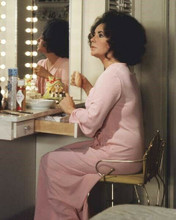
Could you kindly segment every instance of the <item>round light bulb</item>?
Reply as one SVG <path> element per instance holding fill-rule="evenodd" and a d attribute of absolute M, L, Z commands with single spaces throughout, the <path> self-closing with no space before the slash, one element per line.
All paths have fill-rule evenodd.
<path fill-rule="evenodd" d="M 37 79 L 37 76 L 34 72 L 32 76 L 34 78 L 32 79 Z"/>
<path fill-rule="evenodd" d="M 31 45 L 31 40 L 27 40 L 24 42 L 28 45 Z"/>
<path fill-rule="evenodd" d="M 1 92 L 2 96 L 3 95 L 5 94 L 5 90 L 2 89 Z"/>
<path fill-rule="evenodd" d="M 1 53 L 0 52 L 1 56 L 5 56 L 6 54 L 7 53 L 3 51 Z"/>
<path fill-rule="evenodd" d="M 29 33 L 31 32 L 31 28 L 29 28 L 25 29 L 26 32 Z"/>
<path fill-rule="evenodd" d="M 6 31 L 6 27 L 3 26 L 0 28 L 2 32 Z"/>
<path fill-rule="evenodd" d="M 38 29 L 37 28 L 33 28 L 32 31 L 33 33 L 37 33 L 38 31 Z"/>
<path fill-rule="evenodd" d="M 37 45 L 37 40 L 33 40 L 32 43 L 33 45 Z"/>
<path fill-rule="evenodd" d="M 3 64 L 1 64 L 0 67 L 1 69 L 5 69 L 6 66 Z"/>
<path fill-rule="evenodd" d="M 6 14 L 1 14 L 1 19 L 5 19 L 6 18 Z"/>
<path fill-rule="evenodd" d="M 37 56 L 39 54 L 35 51 L 33 51 L 32 55 L 35 56 Z"/>
<path fill-rule="evenodd" d="M 4 76 L 0 78 L 1 82 L 4 82 L 6 79 Z"/>
<path fill-rule="evenodd" d="M 33 6 L 33 10 L 35 11 L 38 10 L 38 6 Z"/>
<path fill-rule="evenodd" d="M 32 6 L 27 6 L 26 9 L 28 10 L 32 10 Z"/>
<path fill-rule="evenodd" d="M 25 63 L 25 67 L 29 68 L 31 66 L 30 63 Z"/>
<path fill-rule="evenodd" d="M 32 19 L 29 17 L 27 17 L 26 20 L 27 22 L 31 22 Z"/>
<path fill-rule="evenodd" d="M 5 6 L 6 4 L 6 2 L 5 1 L 1 1 L 1 6 Z"/>
<path fill-rule="evenodd" d="M 3 38 L 0 42 L 2 43 L 0 44 L 6 44 L 6 40 L 4 39 Z"/>
<path fill-rule="evenodd" d="M 31 52 L 30 51 L 26 51 L 25 54 L 26 56 L 30 56 L 31 54 Z"/>
<path fill-rule="evenodd" d="M 32 63 L 32 67 L 35 68 L 37 67 L 37 63 Z"/>
<path fill-rule="evenodd" d="M 25 77 L 26 79 L 30 79 L 30 74 L 26 74 Z"/>

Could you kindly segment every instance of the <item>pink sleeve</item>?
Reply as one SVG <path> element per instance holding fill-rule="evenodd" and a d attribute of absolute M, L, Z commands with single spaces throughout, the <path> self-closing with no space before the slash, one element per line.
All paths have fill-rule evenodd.
<path fill-rule="evenodd" d="M 55 78 L 56 77 L 60 78 L 61 75 L 61 79 L 62 83 L 63 83 L 68 86 L 69 84 L 69 62 L 68 60 L 62 63 L 62 64 L 58 69 L 55 74 Z"/>
<path fill-rule="evenodd" d="M 39 94 L 40 92 L 41 94 L 42 96 L 45 92 L 45 83 L 46 83 L 44 78 L 42 77 L 37 76 L 36 86 L 37 86 Z M 37 64 L 38 65 L 45 67 L 45 65 L 46 59 L 41 59 L 43 60 L 39 60 Z"/>
<path fill-rule="evenodd" d="M 73 123 L 78 123 L 82 131 L 85 135 L 89 137 L 93 137 L 94 136 L 98 129 L 100 129 L 109 112 L 115 103 L 119 100 L 121 93 L 121 84 L 120 79 L 114 74 L 109 75 L 108 72 L 102 76 L 100 76 L 95 86 L 90 92 L 89 96 L 87 98 L 86 103 L 86 107 L 85 109 L 81 108 L 75 109 L 72 113 L 69 121 Z"/>

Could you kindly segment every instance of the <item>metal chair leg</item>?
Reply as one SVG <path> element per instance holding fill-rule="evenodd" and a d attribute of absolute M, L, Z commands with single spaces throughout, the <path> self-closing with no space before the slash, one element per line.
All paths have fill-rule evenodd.
<path fill-rule="evenodd" d="M 145 185 L 142 185 L 143 189 L 144 189 L 147 200 L 147 204 L 150 205 L 150 201 L 148 193 L 146 189 Z"/>
<path fill-rule="evenodd" d="M 156 175 L 155 178 L 157 182 L 158 186 L 157 193 L 156 206 L 159 206 L 160 192 L 160 183 Z"/>
<path fill-rule="evenodd" d="M 138 186 L 134 185 L 133 184 L 135 192 L 137 199 L 138 204 L 141 204 L 141 202 L 138 192 L 137 187 Z"/>
<path fill-rule="evenodd" d="M 166 188 L 165 183 L 163 179 L 159 173 L 158 176 L 161 181 L 163 185 L 163 194 L 161 202 L 161 206 L 163 206 L 164 198 L 165 198 Z"/>
<path fill-rule="evenodd" d="M 114 205 L 114 184 L 112 182 L 111 187 L 111 207 L 115 206 Z"/>

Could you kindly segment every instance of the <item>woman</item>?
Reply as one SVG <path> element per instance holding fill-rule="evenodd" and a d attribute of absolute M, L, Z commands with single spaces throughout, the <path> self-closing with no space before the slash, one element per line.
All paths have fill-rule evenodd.
<path fill-rule="evenodd" d="M 140 94 L 135 75 L 130 72 L 128 65 L 134 65 L 140 62 L 145 50 L 146 37 L 144 29 L 133 17 L 114 11 L 109 11 L 99 18 L 92 27 L 89 39 L 91 51 L 91 55 L 96 57 L 101 60 L 105 70 L 98 79 L 94 87 L 89 82 L 84 76 L 80 74 L 81 80 L 81 87 L 85 90 L 88 95 L 85 105 L 85 109 L 81 108 L 75 109 L 74 103 L 68 94 L 60 103 L 60 107 L 68 114 L 70 114 L 70 122 L 78 123 L 81 129 L 86 136 L 94 138 L 93 140 L 76 143 L 69 145 L 47 154 L 42 158 L 40 167 L 37 197 L 35 220 L 41 220 L 61 220 L 76 219 L 88 220 L 87 201 L 87 196 L 91 189 L 100 178 L 95 169 L 95 164 L 101 159 L 117 159 L 130 160 L 142 158 L 143 152 L 143 128 L 141 108 Z M 113 164 L 115 174 L 127 174 L 139 172 L 141 168 L 141 164 L 128 164 Z M 110 171 L 110 166 L 106 164 L 100 167 L 103 173 Z M 74 73 L 71 83 L 77 85 L 76 77 Z"/>
<path fill-rule="evenodd" d="M 61 79 L 61 80 L 65 87 L 64 91 L 68 92 L 69 72 L 69 62 L 68 58 L 69 50 L 69 29 L 68 22 L 64 20 L 60 19 L 56 19 L 49 21 L 44 29 L 42 36 L 38 39 L 38 52 L 39 52 L 43 53 L 46 57 L 46 59 L 43 59 L 39 61 L 37 66 L 34 70 L 38 77 L 37 83 L 38 91 L 42 95 L 46 92 L 45 88 L 48 77 L 52 76 L 56 79 Z"/>

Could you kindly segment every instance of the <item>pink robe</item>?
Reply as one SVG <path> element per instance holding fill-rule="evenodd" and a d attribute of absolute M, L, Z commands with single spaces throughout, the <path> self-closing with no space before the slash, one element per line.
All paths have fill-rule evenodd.
<path fill-rule="evenodd" d="M 56 78 L 60 78 L 63 84 L 64 83 L 68 89 L 69 79 L 69 62 L 68 58 L 63 58 L 59 57 L 55 63 L 48 71 Z M 46 79 L 42 77 L 38 77 L 37 82 L 38 92 L 42 94 L 42 96 L 45 92 L 46 83 Z M 43 59 L 38 62 L 37 65 L 39 65 L 47 69 L 47 58 L 45 59 Z"/>
<path fill-rule="evenodd" d="M 120 63 L 116 63 L 109 66 L 101 75 L 98 79 L 95 85 L 91 90 L 85 104 L 87 108 L 83 109 L 81 108 L 74 110 L 70 117 L 70 122 L 77 123 L 86 136 L 93 137 L 93 140 L 75 143 L 64 147 L 43 156 L 40 167 L 35 216 L 35 220 L 88 220 L 87 198 L 88 194 L 92 188 L 100 178 L 95 169 L 95 165 L 99 159 L 141 159 L 144 151 L 143 138 L 143 129 L 140 94 L 135 75 L 130 72 L 126 64 Z M 110 165 L 117 170 L 113 173 L 122 174 L 126 174 L 138 172 L 141 168 L 141 164 L 124 164 L 123 163 Z M 107 172 L 111 169 L 109 165 L 100 167 L 102 172 Z"/>

